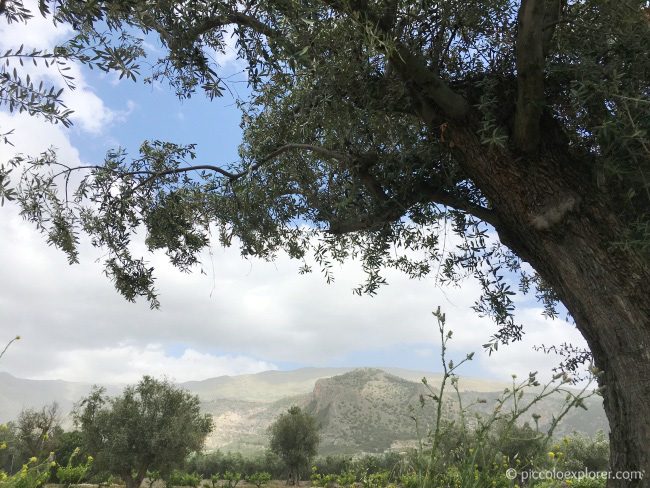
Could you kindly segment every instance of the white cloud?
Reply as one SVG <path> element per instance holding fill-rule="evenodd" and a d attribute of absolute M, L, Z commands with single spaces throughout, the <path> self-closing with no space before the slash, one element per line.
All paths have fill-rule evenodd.
<path fill-rule="evenodd" d="M 24 75 L 29 74 L 34 82 L 43 81 L 47 84 L 65 88 L 61 98 L 66 106 L 74 112 L 70 118 L 80 130 L 93 135 L 100 135 L 107 126 L 120 119 L 126 112 L 117 112 L 109 108 L 88 84 L 79 66 L 73 63 L 66 63 L 68 70 L 64 72 L 59 72 L 55 64 L 47 68 L 41 59 L 37 67 L 28 62 L 19 68 Z M 37 2 L 33 0 L 24 1 L 26 7 L 34 13 L 34 17 L 26 23 L 3 24 L 0 28 L 0 42 L 3 47 L 17 49 L 21 43 L 27 48 L 51 50 L 54 46 L 67 40 L 73 32 L 70 27 L 62 24 L 54 25 L 50 18 L 43 18 L 38 11 Z M 76 89 L 72 90 L 65 87 L 62 73 L 73 77 Z"/>
<path fill-rule="evenodd" d="M 115 347 L 108 347 L 93 349 L 73 349 L 54 352 L 56 367 L 33 376 L 37 379 L 66 379 L 72 381 L 91 383 L 96 382 L 100 377 L 102 382 L 113 383 L 135 383 L 144 375 L 159 377 L 166 377 L 175 382 L 181 382 L 224 375 L 249 374 L 278 368 L 274 364 L 239 355 L 216 355 L 199 352 L 193 349 L 187 349 L 178 357 L 168 355 L 161 344 L 149 344 L 142 346 L 121 344 Z"/>
<path fill-rule="evenodd" d="M 225 28 L 223 36 L 224 42 L 222 52 L 214 51 L 213 53 L 215 62 L 222 67 L 244 67 L 243 60 L 238 59 L 237 37 L 234 33 L 234 26 L 231 25 Z"/>
<path fill-rule="evenodd" d="M 535 351 L 533 347 L 543 345 L 547 346 L 560 344 L 567 342 L 579 347 L 587 347 L 586 342 L 574 325 L 559 319 L 552 320 L 542 318 L 542 308 L 531 307 L 518 310 L 518 317 L 525 325 L 525 332 L 522 341 L 500 348 L 498 352 L 487 358 L 480 358 L 481 363 L 490 374 L 501 375 L 507 372 L 523 377 L 530 372 L 539 371 L 541 378 L 547 380 L 552 375 L 551 368 L 559 363 L 560 357 L 554 354 L 546 354 L 541 351 Z"/>
<path fill-rule="evenodd" d="M 8 47 L 17 48 L 21 43 L 27 48 L 39 49 L 52 46 L 64 39 L 72 33 L 72 29 L 69 26 L 61 24 L 55 27 L 50 18 L 45 18 L 39 13 L 37 0 L 24 0 L 23 4 L 33 15 L 27 24 L 14 22 L 10 24 L 3 22 L 0 26 L 0 34 L 3 44 L 8 44 L 5 49 Z"/>
<path fill-rule="evenodd" d="M 0 225 L 0 255 L 12 257 L 3 264 L 3 276 L 11 277 L 0 282 L 1 327 L 7 338 L 20 333 L 24 338 L 4 361 L 3 367 L 17 376 L 80 379 L 80 374 L 89 381 L 106 381 L 123 376 L 165 371 L 179 380 L 204 378 L 230 371 L 246 371 L 285 361 L 322 366 L 357 351 L 386 349 L 405 344 L 422 344 L 413 352 L 425 358 L 439 343 L 431 310 L 440 304 L 446 310 L 448 325 L 455 332 L 450 355 L 478 351 L 476 361 L 486 375 L 503 378 L 514 372 L 521 374 L 534 369 L 550 370 L 546 356 L 533 357 L 530 344 L 580 338 L 568 327 L 541 319 L 533 309 L 523 315 L 529 331 L 523 344 L 510 345 L 489 358 L 480 349 L 495 329 L 486 319 L 478 319 L 469 308 L 478 293 L 475 283 L 445 291 L 445 297 L 431 280 L 415 281 L 394 273 L 389 276 L 391 285 L 381 290 L 377 297 L 355 297 L 350 290 L 362 277 L 354 262 L 338 269 L 336 285 L 327 286 L 320 275 L 299 276 L 296 264 L 281 256 L 277 263 L 241 260 L 236 249 L 215 250 L 213 261 L 204 262 L 208 275 L 179 273 L 158 254 L 151 260 L 157 271 L 162 310 L 152 312 L 144 302 L 133 304 L 124 301 L 101 274 L 101 266 L 92 260 L 99 255 L 86 244 L 82 245 L 82 264 L 69 267 L 60 252 L 44 246 L 42 237 L 19 218 L 3 216 Z M 187 351 L 180 359 L 165 356 L 162 349 L 180 345 Z M 222 350 L 242 359 L 221 358 Z M 438 360 L 432 356 L 430 368 L 437 368 Z"/>
<path fill-rule="evenodd" d="M 0 162 L 4 162 L 19 153 L 34 155 L 45 151 L 51 147 L 55 147 L 60 160 L 70 164 L 78 164 L 80 160 L 79 151 L 71 144 L 68 132 L 61 124 L 54 125 L 40 118 L 33 117 L 25 113 L 11 115 L 0 111 L 0 127 L 3 131 L 14 128 L 14 133 L 8 137 L 13 146 L 0 143 Z"/>

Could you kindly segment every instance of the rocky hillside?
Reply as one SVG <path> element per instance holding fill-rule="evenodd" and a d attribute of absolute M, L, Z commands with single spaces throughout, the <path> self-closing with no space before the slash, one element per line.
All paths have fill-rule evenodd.
<path fill-rule="evenodd" d="M 318 380 L 305 408 L 316 417 L 322 428 L 322 451 L 327 452 L 379 452 L 413 442 L 416 436 L 414 416 L 422 417 L 425 421 L 433 412 L 426 408 L 423 413 L 418 406 L 420 395 L 425 393 L 423 385 L 400 378 L 378 369 L 359 369 L 340 376 Z"/>
<path fill-rule="evenodd" d="M 216 428 L 209 441 L 209 448 L 248 452 L 262 450 L 267 444 L 266 430 L 276 417 L 293 405 L 301 406 L 316 417 L 322 429 L 321 454 L 369 452 L 373 453 L 403 449 L 417 444 L 416 418 L 421 433 L 426 433 L 435 418 L 433 402 L 429 401 L 421 408 L 419 396 L 429 393 L 421 383 L 410 381 L 379 369 L 365 368 L 354 370 L 337 376 L 316 380 L 312 393 L 292 397 L 269 403 L 253 402 L 236 402 L 225 399 L 204 403 L 204 409 L 214 415 Z M 591 435 L 600 430 L 606 430 L 607 425 L 600 398 L 594 397 L 585 402 L 589 410 L 575 409 L 570 412 L 557 430 L 557 434 L 569 433 L 575 430 Z M 484 413 L 490 412 L 501 392 L 469 391 L 461 390 L 461 400 L 466 406 L 480 398 L 486 401 L 476 405 L 475 409 Z M 529 413 L 540 414 L 539 425 L 544 429 L 552 420 L 552 415 L 560 410 L 565 396 L 557 395 L 546 399 Z M 458 410 L 458 402 L 450 396 L 445 411 L 452 414 Z M 533 398 L 533 393 L 524 395 L 520 402 L 526 403 Z M 524 420 L 533 421 L 529 414 Z"/>

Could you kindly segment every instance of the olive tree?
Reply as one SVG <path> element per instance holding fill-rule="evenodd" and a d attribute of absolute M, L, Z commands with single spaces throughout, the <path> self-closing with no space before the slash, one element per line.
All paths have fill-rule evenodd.
<path fill-rule="evenodd" d="M 19 453 L 19 460 L 23 463 L 27 463 L 28 459 L 35 457 L 39 459 L 47 459 L 48 455 L 58 446 L 59 440 L 63 433 L 61 426 L 61 417 L 58 404 L 54 401 L 52 404 L 45 406 L 38 410 L 30 408 L 24 409 L 20 412 L 15 422 L 16 432 L 16 449 Z"/>
<path fill-rule="evenodd" d="M 81 401 L 74 413 L 74 418 L 81 432 L 85 450 L 94 456 L 96 468 L 118 475 L 122 478 L 128 488 L 139 488 L 149 469 L 167 473 L 181 464 L 191 452 L 199 451 L 212 428 L 212 417 L 206 414 L 200 414 L 199 398 L 165 381 L 161 381 L 145 376 L 136 386 L 127 386 L 121 395 L 113 398 L 106 397 L 102 388 L 95 388 L 90 395 Z"/>
<path fill-rule="evenodd" d="M 311 461 L 317 453 L 317 448 L 320 440 L 316 421 L 313 416 L 303 411 L 298 406 L 293 406 L 285 413 L 281 414 L 269 428 L 270 438 L 270 449 L 278 455 L 284 462 L 288 471 L 288 480 L 293 484 L 300 484 L 300 474 L 309 467 Z"/>
<path fill-rule="evenodd" d="M 518 340 L 525 331 L 514 315 L 512 272 L 519 274 L 519 291 L 533 294 L 543 303 L 546 315 L 556 317 L 558 302 L 567 309 L 590 349 L 573 351 L 562 366 L 571 370 L 594 358 L 611 428 L 611 469 L 650 471 L 650 208 L 650 100 L 650 11 L 646 0 L 482 0 L 477 2 L 421 0 L 294 0 L 80 1 L 40 1 L 44 14 L 75 27 L 77 36 L 51 53 L 57 60 L 96 64 L 134 78 L 144 36 L 158 36 L 163 52 L 144 81 L 166 80 L 182 99 L 203 91 L 210 97 L 221 96 L 226 84 L 211 54 L 223 50 L 230 31 L 236 37 L 239 56 L 247 62 L 252 96 L 241 102 L 244 139 L 237 164 L 195 160 L 194 146 L 178 141 L 145 141 L 135 158 L 113 150 L 101 164 L 72 168 L 53 153 L 17 156 L 0 171 L 0 199 L 16 199 L 24 215 L 75 263 L 80 232 L 106 251 L 106 273 L 129 301 L 144 296 L 157 307 L 154 273 L 145 256 L 133 255 L 131 239 L 136 229 L 144 227 L 149 250 L 164 249 L 173 264 L 186 271 L 197 263 L 199 252 L 213 241 L 240 247 L 242 254 L 271 259 L 281 250 L 302 262 L 302 273 L 317 265 L 330 280 L 332 262 L 361 259 L 368 278 L 356 291 L 373 294 L 384 281 L 382 270 L 393 267 L 420 278 L 437 269 L 442 282 L 456 282 L 472 275 L 482 287 L 474 309 L 494 320 L 496 328 L 488 350 Z M 3 102 L 19 110 L 22 91 L 5 88 Z M 19 71 L 1 86 L 25 86 Z M 77 171 L 82 183 L 73 189 L 66 182 Z M 5 16 L 19 1 L 1 2 Z M 453 248 L 443 236 L 450 231 L 457 236 Z M 610 486 L 629 486 L 628 481 L 610 480 Z M 9 67 L 13 61 L 14 51 L 5 56 Z"/>

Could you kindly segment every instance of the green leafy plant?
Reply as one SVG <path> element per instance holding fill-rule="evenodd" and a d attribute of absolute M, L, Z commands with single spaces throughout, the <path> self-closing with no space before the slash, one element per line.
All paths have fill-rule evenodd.
<path fill-rule="evenodd" d="M 10 476 L 3 472 L 0 472 L 0 487 L 5 488 L 41 488 L 47 481 L 50 475 L 50 468 L 54 465 L 54 461 L 47 460 L 39 462 L 36 457 L 31 457 L 27 463 L 22 465 L 21 469 L 16 473 Z"/>
<path fill-rule="evenodd" d="M 170 474 L 168 478 L 168 484 L 173 487 L 190 487 L 195 488 L 199 486 L 201 482 L 201 478 L 198 474 L 194 473 L 188 473 L 183 471 L 177 470 L 173 470 Z"/>
<path fill-rule="evenodd" d="M 247 478 L 247 481 L 252 484 L 257 488 L 261 488 L 270 482 L 272 477 L 270 473 L 266 472 L 257 472 Z"/>
<path fill-rule="evenodd" d="M 212 488 L 216 488 L 218 487 L 220 483 L 221 477 L 219 474 L 212 474 L 210 477 L 210 481 Z"/>
<path fill-rule="evenodd" d="M 73 484 L 78 484 L 88 475 L 94 460 L 92 456 L 87 456 L 84 462 L 75 464 L 75 460 L 79 452 L 79 448 L 75 449 L 70 457 L 66 466 L 58 466 L 56 469 L 56 476 L 59 482 L 67 487 Z"/>
<path fill-rule="evenodd" d="M 336 477 L 336 485 L 341 488 L 348 488 L 353 486 L 357 481 L 356 474 L 352 471 L 347 471 L 340 474 Z"/>
<path fill-rule="evenodd" d="M 361 478 L 361 483 L 364 488 L 386 488 L 389 484 L 390 473 L 386 471 L 382 471 L 382 472 L 366 474 Z"/>
<path fill-rule="evenodd" d="M 337 481 L 337 475 L 333 473 L 327 474 L 323 474 L 319 473 L 316 466 L 312 466 L 312 472 L 310 477 L 311 481 L 311 485 L 322 488 L 330 488 L 334 487 Z"/>
<path fill-rule="evenodd" d="M 148 488 L 152 488 L 155 483 L 160 480 L 162 480 L 162 475 L 160 471 L 158 470 L 148 470 L 146 474 L 146 479 L 148 486 Z"/>
<path fill-rule="evenodd" d="M 237 472 L 230 471 L 226 471 L 223 476 L 223 478 L 226 483 L 225 487 L 230 488 L 236 488 L 237 484 L 241 481 L 242 477 L 241 473 Z"/>

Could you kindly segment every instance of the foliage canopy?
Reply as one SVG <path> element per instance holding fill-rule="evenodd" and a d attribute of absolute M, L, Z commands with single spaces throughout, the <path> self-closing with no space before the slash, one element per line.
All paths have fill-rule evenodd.
<path fill-rule="evenodd" d="M 486 224 L 499 228 L 498 211 L 465 166 L 448 123 L 465 118 L 479 135 L 485 151 L 529 154 L 567 143 L 624 222 L 624 233 L 610 245 L 648 249 L 648 173 L 650 166 L 647 42 L 650 38 L 646 2 L 640 0 L 575 2 L 549 1 L 540 18 L 542 33 L 522 32 L 523 14 L 515 1 L 493 0 L 478 2 L 343 1 L 271 2 L 80 1 L 40 1 L 41 12 L 74 27 L 77 36 L 48 54 L 10 51 L 5 54 L 8 65 L 24 58 L 59 63 L 75 61 L 135 79 L 147 54 L 141 47 L 145 35 L 157 34 L 165 50 L 144 81 L 167 81 L 182 99 L 203 91 L 210 97 L 222 95 L 227 85 L 210 53 L 223 51 L 227 35 L 235 35 L 239 56 L 247 61 L 253 96 L 241 104 L 245 137 L 241 161 L 226 168 L 217 163 L 194 164 L 194 145 L 146 140 L 133 160 L 120 150 L 109 152 L 103 165 L 87 167 L 78 189 L 59 191 L 73 170 L 52 153 L 17 157 L 0 172 L 0 198 L 18 198 L 24 215 L 75 263 L 79 232 L 84 232 L 107 251 L 106 272 L 126 299 L 144 296 L 157 307 L 153 269 L 129 248 L 134 231 L 144 226 L 149 250 L 164 249 L 174 265 L 186 271 L 198 262 L 198 253 L 216 239 L 225 246 L 237 241 L 243 254 L 271 259 L 281 250 L 302 261 L 311 253 L 329 281 L 332 263 L 353 257 L 362 260 L 368 279 L 354 291 L 373 294 L 384 281 L 380 270 L 393 266 L 417 278 L 433 273 L 442 282 L 454 282 L 466 276 L 476 275 L 484 290 L 475 308 L 501 326 L 492 345 L 521 337 L 521 327 L 512 320 L 512 290 L 502 277 L 505 268 L 521 272 L 520 290 L 534 290 L 552 317 L 557 294 L 539 275 L 522 270 L 520 257 L 493 239 Z M 4 79 L 20 88 L 0 87 L 11 110 L 22 110 L 30 81 L 7 72 Z M 47 99 L 29 107 L 30 113 L 69 120 L 60 102 Z M 18 0 L 3 3 L 6 21 L 28 21 L 30 14 Z M 523 71 L 531 79 L 543 68 L 543 82 L 529 88 L 516 74 Z M 424 106 L 423 96 L 442 104 L 437 113 Z M 25 169 L 21 178 L 8 180 L 12 165 Z M 539 46 L 528 45 L 524 35 L 542 35 Z M 527 65 L 517 57 L 528 48 L 535 52 Z M 458 245 L 446 244 L 446 232 L 458 234 Z M 301 271 L 312 270 L 306 260 Z"/>
<path fill-rule="evenodd" d="M 285 413 L 279 416 L 277 420 L 269 427 L 270 439 L 270 449 L 281 457 L 287 468 L 292 484 L 299 483 L 301 472 L 305 471 L 316 454 L 319 441 L 318 427 L 315 418 L 294 405 Z"/>
<path fill-rule="evenodd" d="M 96 468 L 121 476 L 129 488 L 139 487 L 149 469 L 167 474 L 192 452 L 200 450 L 206 437 L 212 429 L 212 418 L 206 414 L 200 414 L 199 398 L 166 382 L 146 376 L 136 386 L 127 386 L 121 395 L 113 398 L 106 397 L 102 389 L 96 389 L 81 402 L 74 416 L 81 431 L 85 449 L 96 458 Z"/>

